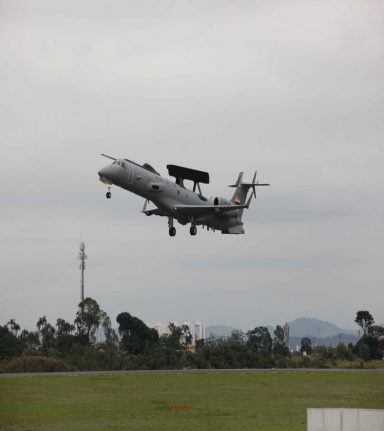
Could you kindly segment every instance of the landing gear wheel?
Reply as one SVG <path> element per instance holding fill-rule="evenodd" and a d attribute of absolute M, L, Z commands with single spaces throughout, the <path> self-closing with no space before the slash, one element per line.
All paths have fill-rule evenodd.
<path fill-rule="evenodd" d="M 111 198 L 111 192 L 107 192 L 106 194 L 106 198 L 108 199 Z"/>
<path fill-rule="evenodd" d="M 195 236 L 197 234 L 197 230 L 196 226 L 191 226 L 190 230 L 190 234 L 191 236 Z"/>
<path fill-rule="evenodd" d="M 169 227 L 169 234 L 172 238 L 173 237 L 176 235 L 176 229 L 175 227 L 171 227 L 170 229 Z"/>

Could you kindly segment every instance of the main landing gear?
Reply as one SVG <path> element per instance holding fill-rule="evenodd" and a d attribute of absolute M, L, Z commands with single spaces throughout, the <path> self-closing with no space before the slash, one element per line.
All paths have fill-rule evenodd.
<path fill-rule="evenodd" d="M 108 186 L 108 192 L 106 194 L 106 198 L 109 199 L 111 198 L 110 186 L 109 188 Z"/>
<path fill-rule="evenodd" d="M 173 218 L 171 217 L 170 216 L 168 221 L 169 229 L 169 235 L 172 237 L 176 236 L 176 229 L 173 225 Z"/>
<path fill-rule="evenodd" d="M 191 226 L 190 229 L 190 234 L 191 236 L 195 236 L 197 234 L 197 230 L 196 226 Z"/>

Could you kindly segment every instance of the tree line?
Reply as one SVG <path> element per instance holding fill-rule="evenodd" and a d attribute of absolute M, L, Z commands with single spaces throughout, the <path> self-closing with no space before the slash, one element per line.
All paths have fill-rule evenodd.
<path fill-rule="evenodd" d="M 320 345 L 313 349 L 310 338 L 302 337 L 300 352 L 290 352 L 284 341 L 284 332 L 282 326 L 277 326 L 272 337 L 267 327 L 260 326 L 246 332 L 235 330 L 227 337 L 210 335 L 205 339 L 197 340 L 194 351 L 191 351 L 192 337 L 188 326 L 169 323 L 170 334 L 160 336 L 156 330 L 148 327 L 143 321 L 127 312 L 120 313 L 116 318 L 118 329 L 114 329 L 110 318 L 93 298 L 87 298 L 80 303 L 73 325 L 60 317 L 54 325 L 50 324 L 44 316 L 39 318 L 34 331 L 21 330 L 15 319 L 11 319 L 0 330 L 0 355 L 3 360 L 11 359 L 15 356 L 43 356 L 56 359 L 61 359 L 67 364 L 80 370 L 130 370 L 204 368 L 274 368 L 309 367 L 325 368 L 336 366 L 338 361 L 366 361 L 383 359 L 384 346 L 384 327 L 374 326 L 374 320 L 368 311 L 358 311 L 355 321 L 361 326 L 364 334 L 355 346 L 340 343 L 335 349 Z M 105 340 L 97 343 L 98 328 L 102 328 Z"/>

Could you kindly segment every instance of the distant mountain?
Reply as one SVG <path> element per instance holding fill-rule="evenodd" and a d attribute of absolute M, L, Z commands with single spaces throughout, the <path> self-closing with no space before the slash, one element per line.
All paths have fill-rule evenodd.
<path fill-rule="evenodd" d="M 291 339 L 295 337 L 300 338 L 307 336 L 310 338 L 319 338 L 323 339 L 322 344 L 328 345 L 332 342 L 332 345 L 337 345 L 336 341 L 338 341 L 338 334 L 342 334 L 342 341 L 348 340 L 347 343 L 351 342 L 355 344 L 358 338 L 358 329 L 356 326 L 356 330 L 350 330 L 341 328 L 329 322 L 313 318 L 309 318 L 301 317 L 287 323 L 290 329 L 290 337 Z M 230 336 L 232 331 L 237 328 L 223 325 L 212 326 L 214 325 L 206 327 L 206 336 L 208 337 L 211 333 L 218 336 Z M 268 329 L 273 339 L 274 333 L 275 327 L 270 325 L 265 325 Z M 384 324 L 382 324 L 378 326 L 384 326 Z"/>
<path fill-rule="evenodd" d="M 332 323 L 312 318 L 306 318 L 298 318 L 291 322 L 287 322 L 290 329 L 290 337 L 302 337 L 307 336 L 319 338 L 325 338 L 332 337 L 340 333 L 342 334 L 354 332 L 355 335 L 357 335 L 357 331 L 348 331 L 338 327 Z"/>

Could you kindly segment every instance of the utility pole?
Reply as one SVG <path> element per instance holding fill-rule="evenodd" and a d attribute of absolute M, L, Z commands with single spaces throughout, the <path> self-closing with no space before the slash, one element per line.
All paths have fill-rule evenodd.
<path fill-rule="evenodd" d="M 78 258 L 81 262 L 79 268 L 81 271 L 81 282 L 80 299 L 82 303 L 84 300 L 84 271 L 86 267 L 85 264 L 85 259 L 87 259 L 87 255 L 85 253 L 85 246 L 84 242 L 81 242 L 79 247 L 80 251 L 78 254 Z"/>

